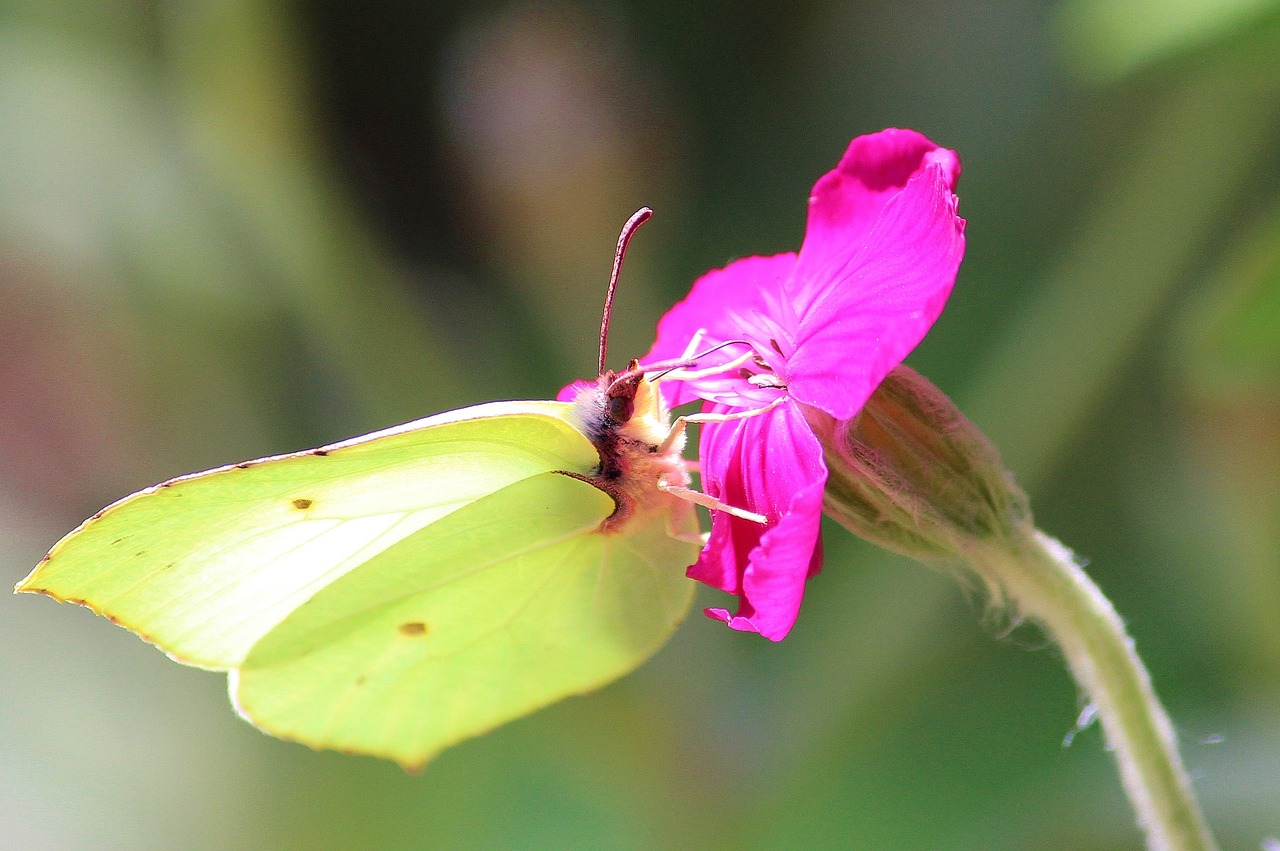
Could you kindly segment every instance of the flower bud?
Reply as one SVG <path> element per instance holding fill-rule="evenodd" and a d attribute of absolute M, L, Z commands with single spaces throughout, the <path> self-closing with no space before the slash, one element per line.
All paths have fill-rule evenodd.
<path fill-rule="evenodd" d="M 851 420 L 839 421 L 811 408 L 805 414 L 822 444 L 829 474 L 824 497 L 824 511 L 856 534 L 890 550 L 922 560 L 969 558 L 979 546 L 1021 538 L 1032 525 L 1027 499 L 1004 468 L 994 446 L 931 381 L 902 365 L 895 368 Z"/>

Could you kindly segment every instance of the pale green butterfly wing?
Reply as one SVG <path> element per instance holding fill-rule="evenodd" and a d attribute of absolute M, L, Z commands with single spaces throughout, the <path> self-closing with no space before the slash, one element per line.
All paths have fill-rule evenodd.
<path fill-rule="evenodd" d="M 320 747 L 375 754 L 415 767 L 446 746 L 571 694 L 590 690 L 629 672 L 660 647 L 688 611 L 693 589 L 683 569 L 697 557 L 697 522 L 690 505 L 652 488 L 650 505 L 619 529 L 601 531 L 616 506 L 612 497 L 577 477 L 595 472 L 598 451 L 577 427 L 571 404 L 554 402 L 513 402 L 479 405 L 314 450 L 234 465 L 169 481 L 114 503 L 60 541 L 19 587 L 90 607 L 187 663 L 231 671 L 232 697 L 242 714 L 270 733 Z"/>
<path fill-rule="evenodd" d="M 569 405 L 552 402 L 491 403 L 440 415 L 316 450 L 271 458 L 175 479 L 118 501 L 63 538 L 17 588 L 88 606 L 157 645 L 179 661 L 225 670 L 240 665 L 259 640 L 316 592 L 393 545 L 453 511 L 514 482 L 552 470 L 588 471 L 599 461 L 595 449 L 568 420 Z"/>
<path fill-rule="evenodd" d="M 614 508 L 611 498 L 586 482 L 553 473 L 530 477 L 474 502 L 410 536 L 322 590 L 270 632 L 254 648 L 231 682 L 238 710 L 267 731 L 314 746 L 386 756 L 412 769 L 442 748 L 569 695 L 595 688 L 633 669 L 659 648 L 687 613 L 694 588 L 682 571 L 697 555 L 697 545 L 669 536 L 668 521 L 675 519 L 692 538 L 697 528 L 690 508 L 672 501 L 673 518 L 659 513 L 621 533 L 601 534 L 597 526 Z"/>

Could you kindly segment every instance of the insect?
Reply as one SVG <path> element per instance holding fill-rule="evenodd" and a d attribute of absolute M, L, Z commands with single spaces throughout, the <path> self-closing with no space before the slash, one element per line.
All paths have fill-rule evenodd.
<path fill-rule="evenodd" d="M 439 750 L 565 697 L 601 686 L 634 669 L 663 644 L 689 611 L 694 584 L 683 575 L 702 543 L 692 502 L 724 507 L 688 487 L 682 427 L 674 428 L 655 383 L 635 361 L 621 374 L 604 368 L 611 304 L 629 237 L 652 213 L 645 207 L 630 219 L 619 237 L 601 331 L 600 379 L 571 401 L 498 402 L 452 411 L 316 449 L 243 462 L 162 482 L 111 504 L 59 541 L 17 589 L 85 606 L 154 644 L 178 662 L 228 673 L 231 699 L 239 715 L 270 734 L 312 746 L 385 757 L 416 770 Z"/>

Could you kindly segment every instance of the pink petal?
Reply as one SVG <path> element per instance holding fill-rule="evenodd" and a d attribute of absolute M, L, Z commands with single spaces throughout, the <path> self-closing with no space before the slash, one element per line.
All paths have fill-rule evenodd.
<path fill-rule="evenodd" d="M 845 265 L 850 257 L 871 241 L 871 232 L 889 199 L 901 191 L 912 177 L 931 165 L 938 166 L 947 190 L 953 190 L 960 174 L 960 162 L 955 152 L 939 147 L 921 134 L 911 130 L 889 129 L 878 133 L 859 137 L 853 140 L 836 168 L 819 179 L 811 193 L 805 238 L 796 269 L 792 291 L 798 312 L 804 313 L 815 300 L 836 283 L 834 271 Z"/>
<path fill-rule="evenodd" d="M 708 272 L 695 282 L 688 296 L 665 314 L 658 324 L 656 343 L 641 362 L 645 364 L 681 358 L 695 335 L 702 331 L 699 349 L 704 351 L 719 343 L 752 337 L 752 330 L 764 332 L 764 339 L 751 339 L 752 344 L 764 347 L 763 355 L 774 354 L 768 343 L 773 327 L 758 327 L 760 317 L 772 316 L 787 303 L 783 287 L 795 264 L 796 254 L 790 253 L 765 257 L 757 256 L 740 259 L 723 268 Z M 701 397 L 734 399 L 744 393 L 746 399 L 767 402 L 770 397 L 757 394 L 735 373 L 720 380 L 711 379 L 692 386 L 685 382 L 668 381 L 661 385 L 669 406 L 674 407 Z M 744 347 L 734 346 L 699 359 L 700 369 L 732 360 L 747 351 Z"/>
<path fill-rule="evenodd" d="M 757 632 L 776 642 L 786 636 L 797 618 L 807 578 L 817 573 L 821 566 L 820 527 L 823 491 L 827 477 L 822 451 L 798 407 L 788 402 L 764 414 L 745 419 L 703 426 L 700 453 L 705 491 L 731 505 L 764 514 L 770 520 L 767 527 L 719 512 L 713 514 L 711 539 L 688 576 L 739 596 L 738 611 L 732 616 L 723 610 L 711 609 L 706 614 L 726 621 L 732 628 Z M 709 406 L 716 413 L 732 412 L 724 406 Z"/>
<path fill-rule="evenodd" d="M 888 373 L 918 344 L 940 313 L 953 286 L 964 251 L 964 220 L 956 215 L 957 201 L 952 191 L 954 175 L 947 162 L 928 163 L 900 192 L 888 197 L 861 250 L 842 263 L 828 268 L 826 288 L 803 316 L 794 353 L 787 364 L 787 383 L 793 396 L 842 420 L 853 416 Z M 807 264 L 808 237 L 796 271 Z"/>

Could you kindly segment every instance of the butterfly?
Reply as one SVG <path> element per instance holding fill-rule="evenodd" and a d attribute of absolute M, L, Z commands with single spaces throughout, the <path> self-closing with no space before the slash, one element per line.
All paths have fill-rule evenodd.
<path fill-rule="evenodd" d="M 446 747 L 564 698 L 602 686 L 634 669 L 661 647 L 687 614 L 695 585 L 684 575 L 703 542 L 692 503 L 717 504 L 690 490 L 682 429 L 673 428 L 655 378 L 635 361 L 622 373 L 604 368 L 611 303 L 627 241 L 652 212 L 644 207 L 627 222 L 618 243 L 601 332 L 600 377 L 570 401 L 499 401 L 452 411 L 319 448 L 253 460 L 165 481 L 113 503 L 59 541 L 17 589 L 83 605 L 145 639 L 181 663 L 228 672 L 230 697 L 238 714 L 268 733 L 312 746 L 389 758 L 413 771 Z"/>

